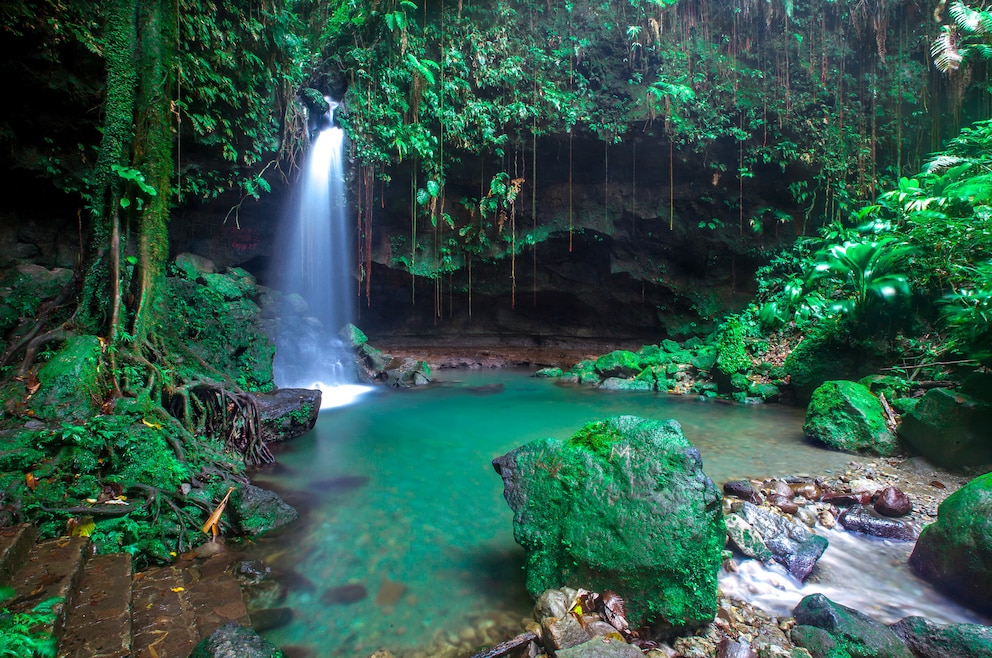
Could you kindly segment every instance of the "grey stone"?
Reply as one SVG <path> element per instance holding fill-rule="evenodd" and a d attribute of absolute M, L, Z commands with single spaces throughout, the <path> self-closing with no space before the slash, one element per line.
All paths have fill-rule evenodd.
<path fill-rule="evenodd" d="M 280 650 L 262 637 L 254 629 L 242 627 L 233 622 L 229 622 L 219 628 L 199 643 L 190 654 L 190 658 L 280 658 L 284 655 Z"/>
<path fill-rule="evenodd" d="M 644 654 L 641 650 L 622 641 L 599 636 L 579 645 L 555 652 L 556 658 L 643 658 Z"/>

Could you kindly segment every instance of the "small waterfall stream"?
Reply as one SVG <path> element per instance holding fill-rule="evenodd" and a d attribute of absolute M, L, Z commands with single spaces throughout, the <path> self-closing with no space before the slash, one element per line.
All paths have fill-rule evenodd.
<path fill-rule="evenodd" d="M 319 388 L 323 392 L 322 409 L 347 404 L 370 387 L 359 385 L 350 346 L 342 339 L 341 329 L 352 320 L 352 242 L 348 227 L 348 213 L 343 160 L 344 136 L 342 129 L 333 125 L 333 113 L 338 104 L 327 98 L 331 110 L 321 119 L 321 128 L 313 142 L 301 177 L 295 206 L 280 249 L 280 286 L 284 295 L 282 328 L 276 337 L 277 352 L 273 366 L 276 384 L 281 387 Z"/>

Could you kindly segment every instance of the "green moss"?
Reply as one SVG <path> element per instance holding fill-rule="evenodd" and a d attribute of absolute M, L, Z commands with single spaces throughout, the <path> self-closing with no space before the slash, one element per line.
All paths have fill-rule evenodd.
<path fill-rule="evenodd" d="M 76 336 L 68 338 L 57 353 L 37 371 L 41 387 L 29 402 L 29 407 L 35 416 L 42 419 L 83 419 L 95 416 L 104 392 L 101 382 L 102 345 L 97 336 Z"/>
<path fill-rule="evenodd" d="M 718 346 L 718 354 L 715 366 L 722 372 L 728 375 L 744 372 L 751 366 L 751 360 L 747 353 L 744 341 L 744 327 L 739 316 L 730 316 L 727 320 L 720 335 Z"/>
<path fill-rule="evenodd" d="M 569 443 L 583 448 L 597 454 L 607 454 L 611 445 L 622 439 L 621 434 L 604 420 L 587 424 L 569 438 Z"/>

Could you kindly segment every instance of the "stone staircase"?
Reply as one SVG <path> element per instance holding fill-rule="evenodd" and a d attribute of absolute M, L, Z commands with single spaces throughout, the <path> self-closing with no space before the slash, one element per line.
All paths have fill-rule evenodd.
<path fill-rule="evenodd" d="M 232 621 L 245 626 L 250 624 L 239 583 L 226 572 L 231 560 L 223 554 L 179 565 L 151 569 L 132 575 L 131 557 L 127 554 L 93 555 L 92 543 L 85 537 L 63 537 L 38 543 L 36 528 L 26 525 L 0 528 L 0 584 L 14 587 L 17 596 L 6 604 L 13 612 L 29 610 L 41 601 L 54 597 L 64 599 L 52 610 L 58 615 L 50 631 L 59 639 L 58 654 L 59 658 L 187 658 L 198 642 L 225 623 Z"/>

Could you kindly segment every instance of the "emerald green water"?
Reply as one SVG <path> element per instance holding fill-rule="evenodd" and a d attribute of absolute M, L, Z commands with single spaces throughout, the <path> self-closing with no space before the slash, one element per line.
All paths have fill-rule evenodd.
<path fill-rule="evenodd" d="M 279 646 L 293 645 L 300 655 L 366 657 L 382 647 L 401 658 L 425 649 L 439 637 L 455 639 L 467 626 L 492 625 L 493 619 L 518 621 L 530 613 L 531 603 L 524 591 L 523 553 L 512 538 L 512 515 L 502 496 L 502 482 L 489 463 L 495 457 L 532 440 L 548 436 L 568 437 L 588 422 L 622 414 L 680 421 L 687 437 L 700 449 L 706 473 L 718 484 L 737 477 L 829 472 L 842 467 L 850 456 L 814 448 L 801 438 L 802 411 L 777 405 L 744 406 L 636 392 L 615 392 L 565 386 L 530 376 L 530 371 L 440 371 L 437 384 L 418 390 L 377 390 L 361 397 L 354 405 L 323 411 L 315 431 L 290 443 L 278 455 L 279 465 L 255 480 L 276 490 L 304 511 L 303 521 L 277 537 L 260 540 L 253 550 L 282 573 L 292 588 L 284 604 L 294 609 L 294 622 L 264 634 Z"/>

